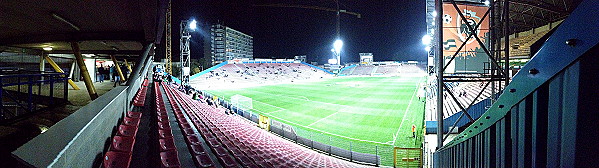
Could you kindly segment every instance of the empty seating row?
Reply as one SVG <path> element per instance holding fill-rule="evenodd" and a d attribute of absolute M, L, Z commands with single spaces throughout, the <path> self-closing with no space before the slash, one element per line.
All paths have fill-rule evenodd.
<path fill-rule="evenodd" d="M 157 126 L 158 127 L 157 132 L 159 138 L 158 140 L 160 155 L 159 153 L 161 163 L 161 167 L 180 167 L 180 163 L 174 139 L 172 133 L 172 131 L 167 113 L 163 99 L 158 82 L 154 82 L 154 92 L 156 96 L 155 102 L 156 106 Z"/>
<path fill-rule="evenodd" d="M 261 167 L 361 167 L 359 165 L 321 154 L 288 141 L 267 132 L 255 126 L 255 124 L 233 115 L 226 115 L 223 108 L 217 108 L 202 102 L 193 100 L 189 97 L 169 87 L 163 87 L 173 93 L 173 99 L 178 100 L 192 122 L 217 156 L 224 167 L 240 165 L 248 167 L 258 166 Z"/>
<path fill-rule="evenodd" d="M 189 150 L 193 157 L 193 159 L 197 167 L 214 167 L 215 165 L 210 158 L 206 152 L 207 152 L 202 145 L 197 135 L 192 128 L 191 124 L 189 122 L 185 117 L 185 114 L 183 114 L 182 110 L 172 96 L 169 90 L 165 90 L 169 102 L 172 106 L 173 111 L 181 128 L 182 132 L 185 136 L 185 139 L 188 146 Z"/>
<path fill-rule="evenodd" d="M 145 86 L 142 85 L 138 91 L 135 97 L 134 98 L 133 102 L 134 106 L 144 106 L 147 90 L 147 85 Z M 145 79 L 144 82 L 148 80 L 146 79 Z"/>
<path fill-rule="evenodd" d="M 140 112 L 129 111 L 123 119 L 122 123 L 118 126 L 118 130 L 115 136 L 113 136 L 108 152 L 105 153 L 102 166 L 104 167 L 111 168 L 109 167 L 122 168 L 129 167 L 129 163 L 130 164 L 137 133 L 139 126 L 142 113 Z M 140 99 L 138 101 L 145 101 L 145 95 Z M 142 90 L 142 88 L 139 89 Z"/>

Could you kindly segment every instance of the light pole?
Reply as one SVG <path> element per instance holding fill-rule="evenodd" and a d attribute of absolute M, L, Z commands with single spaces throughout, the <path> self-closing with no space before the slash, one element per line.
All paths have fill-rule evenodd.
<path fill-rule="evenodd" d="M 181 28 L 180 32 L 181 36 L 180 43 L 180 52 L 181 68 L 180 75 L 181 85 L 186 85 L 189 83 L 190 67 L 190 49 L 189 45 L 191 36 L 190 32 L 194 32 L 197 27 L 197 23 L 196 20 L 192 19 L 188 20 L 182 20 L 181 23 Z"/>

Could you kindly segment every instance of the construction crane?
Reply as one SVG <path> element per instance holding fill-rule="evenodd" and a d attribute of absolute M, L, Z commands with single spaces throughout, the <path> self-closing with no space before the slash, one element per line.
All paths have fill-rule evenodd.
<path fill-rule="evenodd" d="M 170 75 L 172 75 L 172 60 L 171 45 L 172 47 L 171 39 L 172 35 L 171 34 L 171 0 L 169 0 L 166 15 L 166 45 L 166 54 L 165 52 L 166 58 L 165 71 Z"/>
<path fill-rule="evenodd" d="M 361 14 L 355 12 L 351 12 L 346 10 L 341 10 L 339 7 L 339 0 L 335 0 L 336 4 L 336 9 L 323 7 L 317 6 L 300 5 L 286 4 L 270 4 L 258 5 L 254 5 L 252 6 L 261 7 L 273 7 L 290 8 L 294 8 L 309 9 L 325 11 L 332 12 L 336 12 L 336 34 L 338 39 L 340 36 L 340 14 L 342 13 L 356 16 L 357 18 L 361 18 Z"/>

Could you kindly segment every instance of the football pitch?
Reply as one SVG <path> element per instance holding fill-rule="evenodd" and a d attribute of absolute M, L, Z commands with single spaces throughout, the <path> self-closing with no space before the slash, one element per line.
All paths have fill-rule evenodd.
<path fill-rule="evenodd" d="M 232 96 L 237 94 L 251 98 L 253 107 L 252 112 L 261 114 L 270 118 L 295 127 L 298 135 L 306 137 L 316 134 L 320 134 L 343 140 L 353 141 L 355 147 L 359 144 L 366 145 L 377 145 L 379 149 L 396 147 L 409 148 L 421 148 L 424 113 L 424 102 L 420 101 L 417 94 L 420 84 L 425 81 L 425 77 L 403 77 L 337 77 L 314 82 L 310 82 L 283 84 L 234 89 L 208 90 L 207 92 L 229 101 Z M 412 138 L 412 124 L 417 127 L 417 138 Z M 324 138 L 313 138 L 319 141 L 331 141 Z M 369 150 L 364 150 L 368 153 L 374 153 Z M 340 144 L 340 148 L 347 148 Z M 326 142 L 321 143 L 330 144 Z"/>

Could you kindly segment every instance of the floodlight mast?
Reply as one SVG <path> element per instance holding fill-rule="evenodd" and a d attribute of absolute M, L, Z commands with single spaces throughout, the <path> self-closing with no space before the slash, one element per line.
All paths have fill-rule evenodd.
<path fill-rule="evenodd" d="M 190 71 L 190 49 L 189 45 L 191 36 L 190 32 L 194 32 L 197 27 L 197 22 L 193 19 L 189 20 L 182 20 L 180 25 L 181 30 L 180 31 L 181 36 L 180 43 L 180 52 L 181 68 L 180 75 L 181 85 L 186 86 L 184 85 L 188 85 L 189 81 Z"/>
<path fill-rule="evenodd" d="M 343 41 L 339 39 L 337 39 L 334 43 L 334 45 L 333 43 L 335 53 L 337 57 L 337 65 L 340 65 L 340 53 L 343 45 Z"/>

